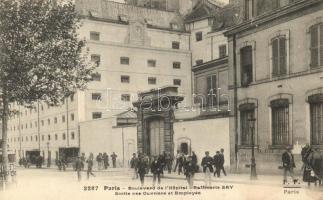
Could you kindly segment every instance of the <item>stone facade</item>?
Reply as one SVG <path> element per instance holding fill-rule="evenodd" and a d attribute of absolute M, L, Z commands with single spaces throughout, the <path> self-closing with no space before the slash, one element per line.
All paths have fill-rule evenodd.
<path fill-rule="evenodd" d="M 229 39 L 229 85 L 232 97 L 231 102 L 233 106 L 232 115 L 236 117 L 230 117 L 231 165 L 237 165 L 238 171 L 247 171 L 244 165 L 250 163 L 251 146 L 244 142 L 243 129 L 243 114 L 246 111 L 242 107 L 247 104 L 253 105 L 252 111 L 256 120 L 255 129 L 256 153 L 257 169 L 263 173 L 282 173 L 278 168 L 281 164 L 281 155 L 286 145 L 292 145 L 297 163 L 296 163 L 298 170 L 302 165 L 300 155 L 301 147 L 307 143 L 312 144 L 311 134 L 310 105 L 308 102 L 308 98 L 312 93 L 319 94 L 322 86 L 322 67 L 312 69 L 310 63 L 310 39 L 309 28 L 313 25 L 322 23 L 322 12 L 323 6 L 322 1 L 296 1 L 293 3 L 287 4 L 277 10 L 273 10 L 264 15 L 256 16 L 230 29 L 226 34 Z M 278 77 L 273 71 L 274 68 L 273 57 L 276 53 L 273 49 L 273 39 L 280 37 L 286 38 L 286 73 Z M 278 122 L 284 123 L 286 138 L 284 143 L 280 143 L 276 142 L 276 136 L 277 126 L 272 122 L 276 120 L 273 113 L 276 107 L 274 103 L 286 101 L 284 118 L 279 119 Z M 241 52 L 244 47 L 250 47 L 252 56 L 251 61 L 252 69 L 250 73 L 251 81 L 245 86 L 243 82 L 243 65 Z"/>

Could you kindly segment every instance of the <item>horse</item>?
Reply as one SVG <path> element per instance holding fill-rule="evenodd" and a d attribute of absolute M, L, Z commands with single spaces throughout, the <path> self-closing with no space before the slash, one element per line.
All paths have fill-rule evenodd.
<path fill-rule="evenodd" d="M 308 182 L 308 186 L 312 182 L 314 182 L 316 186 L 318 180 L 320 185 L 322 184 L 323 180 L 323 158 L 322 154 L 318 148 L 314 149 L 308 145 L 306 145 L 306 146 L 302 148 L 301 154 L 303 163 L 304 163 L 303 168 L 304 168 L 303 179 L 304 182 Z"/>

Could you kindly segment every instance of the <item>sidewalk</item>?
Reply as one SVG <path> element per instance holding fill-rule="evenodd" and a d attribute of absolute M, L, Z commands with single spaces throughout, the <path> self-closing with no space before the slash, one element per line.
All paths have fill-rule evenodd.
<path fill-rule="evenodd" d="M 307 183 L 303 183 L 301 179 L 301 177 L 298 177 L 300 183 L 298 183 L 294 185 L 290 179 L 289 178 L 290 183 L 285 185 L 283 185 L 283 178 L 282 176 L 272 175 L 258 175 L 257 180 L 250 180 L 250 174 L 227 174 L 227 176 L 225 176 L 221 174 L 220 178 L 212 176 L 212 182 L 219 183 L 243 184 L 254 185 L 258 185 L 277 186 L 281 187 L 283 186 L 297 186 L 301 187 L 303 186 L 307 186 Z M 183 174 L 179 175 L 177 173 L 173 173 L 169 174 L 166 172 L 164 172 L 164 177 L 162 178 L 171 179 L 185 180 L 186 179 L 184 175 Z M 204 174 L 202 173 L 196 173 L 194 177 L 195 182 L 196 181 L 204 181 Z M 153 176 L 150 174 L 146 175 L 149 176 Z"/>

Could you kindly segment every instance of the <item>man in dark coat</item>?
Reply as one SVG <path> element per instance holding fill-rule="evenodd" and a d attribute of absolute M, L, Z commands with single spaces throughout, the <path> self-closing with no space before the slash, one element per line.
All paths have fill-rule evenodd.
<path fill-rule="evenodd" d="M 166 168 L 167 168 L 169 175 L 171 173 L 172 169 L 172 163 L 173 159 L 171 153 L 167 152 L 166 155 L 165 160 L 166 164 Z"/>
<path fill-rule="evenodd" d="M 196 163 L 192 160 L 192 156 L 188 156 L 187 160 L 184 165 L 184 173 L 188 182 L 190 190 L 191 188 L 192 190 L 194 183 L 193 184 L 194 176 L 196 169 Z"/>
<path fill-rule="evenodd" d="M 142 187 L 144 184 L 144 178 L 147 170 L 148 164 L 146 161 L 145 157 L 141 154 L 139 154 L 138 157 L 139 158 L 137 164 L 136 169 L 137 167 L 137 173 L 139 174 L 140 180 Z"/>
<path fill-rule="evenodd" d="M 178 166 L 178 162 L 181 155 L 180 151 L 178 150 L 177 149 L 177 154 L 175 156 L 175 164 L 173 172 L 176 172 L 176 170 Z"/>
<path fill-rule="evenodd" d="M 161 181 L 160 177 L 160 173 L 161 174 L 163 170 L 163 166 L 160 160 L 157 156 L 154 156 L 154 158 L 151 164 L 150 168 L 153 175 L 153 186 L 155 186 L 156 182 L 156 177 L 158 181 L 158 185 L 159 185 Z"/>
<path fill-rule="evenodd" d="M 203 167 L 203 172 L 205 175 L 205 185 L 207 186 L 211 186 L 211 172 L 212 174 L 214 170 L 213 169 L 213 161 L 212 157 L 209 156 L 209 152 L 207 150 L 205 153 L 205 158 L 204 156 L 201 163 L 202 169 Z"/>
<path fill-rule="evenodd" d="M 183 153 L 181 153 L 180 157 L 178 159 L 178 175 L 179 175 L 183 172 L 183 168 L 186 161 L 186 159 Z"/>
<path fill-rule="evenodd" d="M 89 179 L 90 175 L 94 176 L 96 175 L 94 175 L 92 169 L 93 171 L 94 157 L 93 153 L 90 153 L 88 160 L 86 161 L 87 163 L 87 179 Z"/>
<path fill-rule="evenodd" d="M 295 167 L 294 157 L 291 151 L 292 148 L 290 146 L 286 147 L 286 151 L 282 154 L 282 159 L 284 172 L 283 177 L 284 175 L 283 184 L 286 184 L 287 182 L 287 173 L 289 173 L 289 174 L 293 180 L 294 184 L 298 181 L 294 176 L 293 170 L 296 166 Z"/>
<path fill-rule="evenodd" d="M 109 163 L 109 155 L 108 157 L 107 153 L 104 153 L 103 155 L 104 169 L 108 169 Z"/>
<path fill-rule="evenodd" d="M 113 166 L 113 168 L 116 168 L 116 160 L 117 156 L 114 151 L 111 155 L 112 162 Z"/>
<path fill-rule="evenodd" d="M 134 174 L 133 175 L 133 179 L 137 179 L 138 178 L 137 167 L 138 158 L 137 158 L 135 153 L 133 153 L 133 156 L 130 161 L 130 166 L 133 170 Z"/>
<path fill-rule="evenodd" d="M 198 172 L 198 163 L 197 156 L 193 150 L 192 152 L 192 161 L 195 167 L 195 172 Z"/>
<path fill-rule="evenodd" d="M 219 151 L 216 151 L 216 154 L 213 158 L 215 168 L 214 175 L 215 176 L 220 177 L 220 170 L 222 162 L 221 160 L 221 156 Z"/>
<path fill-rule="evenodd" d="M 84 165 L 82 161 L 80 156 L 78 156 L 76 161 L 75 162 L 75 168 L 77 172 L 78 180 L 79 181 L 81 181 L 81 172 L 84 167 Z"/>
<path fill-rule="evenodd" d="M 224 168 L 225 159 L 224 158 L 224 150 L 225 149 L 221 148 L 220 153 L 220 173 L 222 169 L 224 175 L 226 176 L 226 172 Z"/>

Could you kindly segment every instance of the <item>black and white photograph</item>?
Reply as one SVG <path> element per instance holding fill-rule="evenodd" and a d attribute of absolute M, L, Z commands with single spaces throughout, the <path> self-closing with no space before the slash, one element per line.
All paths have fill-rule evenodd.
<path fill-rule="evenodd" d="M 215 200 L 323 200 L 323 0 L 0 0 L 0 200 L 136 200 Z"/>

